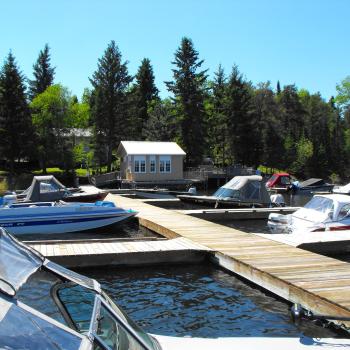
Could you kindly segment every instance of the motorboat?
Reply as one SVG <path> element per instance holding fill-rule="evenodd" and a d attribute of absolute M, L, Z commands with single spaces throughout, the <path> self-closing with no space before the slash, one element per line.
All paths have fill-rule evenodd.
<path fill-rule="evenodd" d="M 50 201 L 63 200 L 67 202 L 92 202 L 104 199 L 108 193 L 107 191 L 101 190 L 91 185 L 81 186 L 77 188 L 68 188 L 65 186 L 52 175 L 46 176 L 34 176 L 31 185 L 27 189 L 16 194 L 16 199 L 19 201 L 33 202 L 44 201 Z"/>
<path fill-rule="evenodd" d="M 335 184 L 330 184 L 325 181 L 324 179 L 316 178 L 311 178 L 309 179 L 301 182 L 296 183 L 293 189 L 299 193 L 304 192 L 318 192 L 320 191 L 327 192 L 331 193 L 333 189 L 334 185 Z"/>
<path fill-rule="evenodd" d="M 342 186 L 335 186 L 332 191 L 332 193 L 341 194 L 343 194 L 350 195 L 350 182 L 349 184 Z"/>
<path fill-rule="evenodd" d="M 285 337 L 241 337 L 207 338 L 176 337 L 160 335 L 152 335 L 142 330 L 103 290 L 98 281 L 72 271 L 50 261 L 28 246 L 20 242 L 0 227 L 0 348 L 10 350 L 26 349 L 31 350 L 90 350 L 94 349 L 107 350 L 115 349 L 122 350 L 136 349 L 149 350 L 166 350 L 219 349 L 226 350 L 230 349 L 261 350 L 279 349 L 290 350 L 322 349 L 327 350 L 350 346 L 350 340 L 338 338 Z"/>
<path fill-rule="evenodd" d="M 269 215 L 268 222 L 268 226 L 272 234 L 273 233 L 308 234 L 332 231 L 344 232 L 348 230 L 350 235 L 350 197 L 342 194 L 327 194 L 323 195 L 316 195 L 303 207 L 299 209 L 292 214 L 287 215 L 277 214 L 273 213 Z"/>
<path fill-rule="evenodd" d="M 68 203 L 63 201 L 49 202 L 33 202 L 11 203 L 11 201 L 0 206 L 0 226 L 4 227 L 14 234 L 45 234 L 64 233 L 89 230 L 107 226 L 122 222 L 135 216 L 137 212 L 130 209 L 126 210 L 115 206 L 114 202 L 100 201 L 93 203 Z"/>
<path fill-rule="evenodd" d="M 211 196 L 201 196 L 189 194 L 185 195 L 179 195 L 177 196 L 181 201 L 203 205 L 214 207 L 216 208 L 221 207 L 267 207 L 271 205 L 271 201 L 268 193 L 262 181 L 262 177 L 258 175 L 252 175 L 250 176 L 237 176 L 233 178 L 227 183 L 221 187 Z"/>
<path fill-rule="evenodd" d="M 293 186 L 292 179 L 290 174 L 283 172 L 279 172 L 281 173 L 276 173 L 271 176 L 268 180 L 265 185 L 268 191 L 274 191 L 272 192 L 282 193 L 287 192 L 293 188 Z"/>

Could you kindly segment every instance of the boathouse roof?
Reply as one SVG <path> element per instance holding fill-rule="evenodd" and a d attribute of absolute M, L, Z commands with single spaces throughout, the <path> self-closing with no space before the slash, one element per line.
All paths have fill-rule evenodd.
<path fill-rule="evenodd" d="M 118 153 L 120 153 L 123 149 L 127 155 L 187 155 L 178 144 L 174 142 L 164 142 L 142 141 L 121 141 L 118 147 Z"/>

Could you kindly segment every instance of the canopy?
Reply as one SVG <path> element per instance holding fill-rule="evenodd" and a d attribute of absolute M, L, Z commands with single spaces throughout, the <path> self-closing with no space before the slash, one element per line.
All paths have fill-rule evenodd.
<path fill-rule="evenodd" d="M 52 175 L 47 176 L 34 176 L 31 186 L 22 193 L 21 192 L 21 197 L 24 197 L 24 201 L 30 201 L 34 202 L 43 201 L 54 201 L 59 200 L 64 198 L 68 192 L 69 192 L 67 188 Z"/>
<path fill-rule="evenodd" d="M 7 233 L 4 229 L 0 228 L 0 290 L 7 294 L 14 295 L 23 283 L 38 269 L 42 266 L 44 258 L 40 254 L 23 244 Z"/>
<path fill-rule="evenodd" d="M 222 198 L 229 197 L 237 199 L 241 201 L 252 201 L 256 203 L 270 203 L 270 198 L 265 186 L 262 181 L 262 177 L 257 175 L 252 175 L 250 176 L 237 176 L 233 178 L 227 183 L 216 191 L 213 196 L 215 197 Z"/>

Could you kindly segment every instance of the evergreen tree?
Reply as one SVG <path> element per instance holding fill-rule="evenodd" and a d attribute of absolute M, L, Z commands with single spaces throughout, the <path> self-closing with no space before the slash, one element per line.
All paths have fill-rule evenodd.
<path fill-rule="evenodd" d="M 94 89 L 91 96 L 92 100 L 91 109 L 91 114 L 93 119 L 94 125 L 95 145 L 96 155 L 99 161 L 100 165 L 106 163 L 108 171 L 111 171 L 112 159 L 112 153 L 119 143 L 126 135 L 126 131 L 129 126 L 128 121 L 125 117 L 127 114 L 127 106 L 126 95 L 127 89 L 133 78 L 128 73 L 127 62 L 122 62 L 122 56 L 115 42 L 111 41 L 104 53 L 103 57 L 98 60 L 98 68 L 94 73 L 90 81 Z"/>
<path fill-rule="evenodd" d="M 166 83 L 168 90 L 174 94 L 174 100 L 177 120 L 181 131 L 181 142 L 186 152 L 186 165 L 195 166 L 201 163 L 206 147 L 205 142 L 206 138 L 205 115 L 204 103 L 206 75 L 207 70 L 200 71 L 198 72 L 204 61 L 198 59 L 198 53 L 194 48 L 193 42 L 188 38 L 184 37 L 181 42 L 181 45 L 175 53 L 175 61 L 172 62 L 175 66 L 173 73 L 174 80 Z"/>
<path fill-rule="evenodd" d="M 278 97 L 278 100 L 281 108 L 282 116 L 282 132 L 284 140 L 285 152 L 284 162 L 283 167 L 286 168 L 290 167 L 297 156 L 297 142 L 304 136 L 305 132 L 305 112 L 301 103 L 299 97 L 297 89 L 295 85 L 286 85 L 283 89 Z"/>
<path fill-rule="evenodd" d="M 175 130 L 176 127 L 174 122 L 173 111 L 170 100 L 155 100 L 150 104 L 148 113 L 149 117 L 146 123 L 144 131 L 144 135 L 146 140 L 151 141 L 169 141 L 174 140 L 176 135 Z"/>
<path fill-rule="evenodd" d="M 281 91 L 280 83 L 278 79 L 277 84 L 276 91 L 277 95 L 280 95 Z"/>
<path fill-rule="evenodd" d="M 20 71 L 11 52 L 10 52 L 5 61 L 0 73 L 0 89 L 1 93 L 0 98 L 0 147 L 2 158 L 8 159 L 10 173 L 13 174 L 15 169 L 15 162 L 25 157 L 30 156 L 31 143 L 32 139 L 32 128 L 30 112 L 27 102 L 24 82 L 25 78 Z"/>
<path fill-rule="evenodd" d="M 226 111 L 228 118 L 229 145 L 231 154 L 235 162 L 245 165 L 255 165 L 255 153 L 256 148 L 255 141 L 256 139 L 254 115 L 251 110 L 252 108 L 252 95 L 250 85 L 243 78 L 239 71 L 237 66 L 235 65 L 229 78 L 227 89 Z"/>
<path fill-rule="evenodd" d="M 228 137 L 227 114 L 225 109 L 226 89 L 227 84 L 224 70 L 220 64 L 217 71 L 214 74 L 214 80 L 212 84 L 212 92 L 210 100 L 210 110 L 208 114 L 208 132 L 209 142 L 212 146 L 212 150 L 214 159 L 218 159 L 222 166 L 226 166 L 226 160 L 228 152 Z"/>
<path fill-rule="evenodd" d="M 253 127 L 260 130 L 255 132 L 260 146 L 258 153 L 261 161 L 265 166 L 274 167 L 279 167 L 281 159 L 283 159 L 284 152 L 283 141 L 281 133 L 281 129 L 280 110 L 269 82 L 267 83 L 263 83 L 258 85 L 254 92 L 253 103 L 254 112 L 256 115 L 258 123 Z"/>
<path fill-rule="evenodd" d="M 47 88 L 53 84 L 55 72 L 55 68 L 51 67 L 50 62 L 50 49 L 47 43 L 43 50 L 39 54 L 38 58 L 36 62 L 33 66 L 34 71 L 33 74 L 35 79 L 30 81 L 29 86 L 29 96 L 31 100 L 40 93 L 44 92 Z"/>
<path fill-rule="evenodd" d="M 155 85 L 155 81 L 153 69 L 148 58 L 143 59 L 136 75 L 136 83 L 133 87 L 132 91 L 130 95 L 131 101 L 130 112 L 132 113 L 131 117 L 132 123 L 132 129 L 131 131 L 133 140 L 137 140 L 144 139 L 146 130 L 145 129 L 147 122 L 149 118 L 148 107 L 152 100 L 158 99 L 158 95 L 159 91 Z"/>

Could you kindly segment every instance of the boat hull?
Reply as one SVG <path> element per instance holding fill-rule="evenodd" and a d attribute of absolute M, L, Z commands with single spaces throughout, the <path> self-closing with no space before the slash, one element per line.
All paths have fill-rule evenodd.
<path fill-rule="evenodd" d="M 131 218 L 137 214 L 133 211 L 114 208 L 109 208 L 114 210 L 107 210 L 99 212 L 95 212 L 87 210 L 85 211 L 73 213 L 67 213 L 67 208 L 59 208 L 60 210 L 54 208 L 50 214 L 50 210 L 46 213 L 25 213 L 21 215 L 8 215 L 1 213 L 0 216 L 0 226 L 5 228 L 11 233 L 16 235 L 35 234 L 56 234 L 90 230 L 99 228 L 122 222 Z"/>
<path fill-rule="evenodd" d="M 214 208 L 236 208 L 243 207 L 247 208 L 252 207 L 269 207 L 271 203 L 258 203 L 241 201 L 227 200 L 219 199 L 214 197 L 204 196 L 182 195 L 178 195 L 177 198 L 184 202 L 190 203 L 207 206 Z"/>

